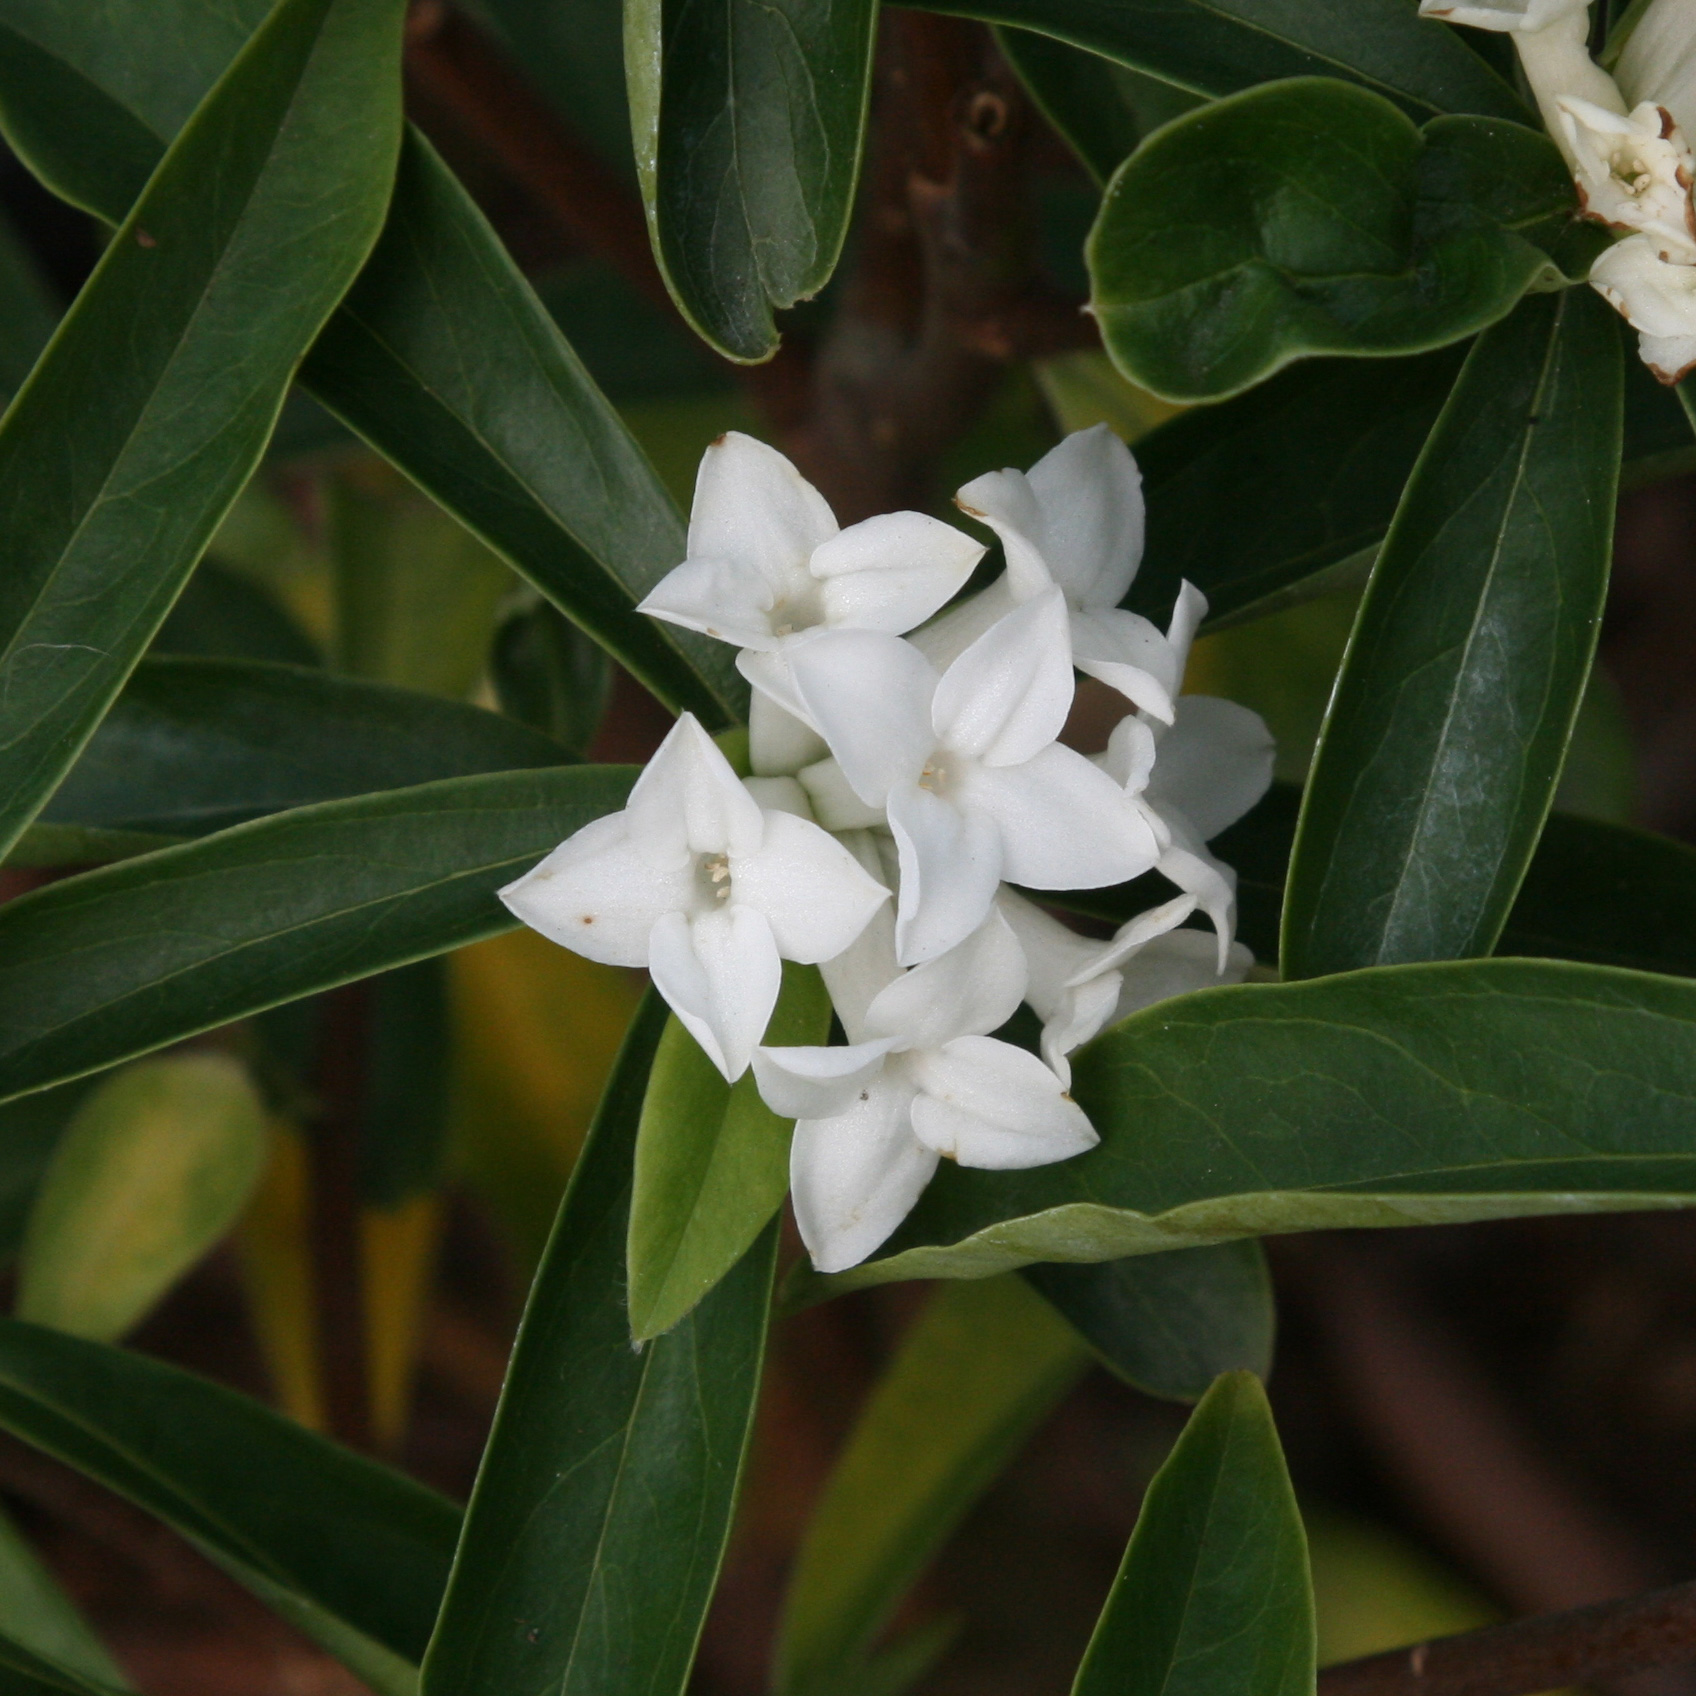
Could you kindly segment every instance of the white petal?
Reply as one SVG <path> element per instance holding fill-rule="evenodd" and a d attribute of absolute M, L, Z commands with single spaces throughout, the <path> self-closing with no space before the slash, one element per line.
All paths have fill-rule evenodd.
<path fill-rule="evenodd" d="M 1116 607 L 1133 581 L 1144 550 L 1145 512 L 1140 472 L 1129 449 L 1106 424 L 1070 434 L 1031 469 L 1028 479 L 1043 514 L 1042 549 L 1050 571 L 1075 608 Z"/>
<path fill-rule="evenodd" d="M 814 551 L 809 569 L 823 584 L 821 595 L 826 623 L 835 627 L 873 629 L 900 636 L 928 618 L 962 588 L 985 551 L 982 545 L 948 524 L 916 512 L 897 512 L 868 519 L 847 529 Z"/>
<path fill-rule="evenodd" d="M 664 845 L 668 852 L 680 847 L 695 855 L 750 851 L 758 846 L 764 832 L 761 813 L 724 755 L 692 715 L 685 712 L 665 738 L 633 786 L 626 809 L 632 838 Z"/>
<path fill-rule="evenodd" d="M 1167 641 L 1177 657 L 1174 691 L 1181 682 L 1190 649 L 1197 631 L 1210 609 L 1205 593 L 1185 579 L 1180 585 L 1167 631 Z"/>
<path fill-rule="evenodd" d="M 1243 816 L 1268 792 L 1272 779 L 1276 743 L 1262 717 L 1236 702 L 1208 696 L 1180 697 L 1172 728 L 1162 737 L 1145 792 L 1149 803 L 1163 811 L 1168 805 L 1177 807 L 1204 842 Z"/>
<path fill-rule="evenodd" d="M 1107 773 L 1071 749 L 1055 744 L 1021 765 L 976 770 L 962 803 L 994 819 L 1004 853 L 1002 877 L 1038 889 L 1083 889 L 1103 887 L 1128 880 L 1153 867 L 1159 852 L 1152 830 L 1136 806 Z"/>
<path fill-rule="evenodd" d="M 1667 108 L 1686 137 L 1696 137 L 1696 29 L 1692 29 L 1688 0 L 1653 0 L 1628 35 L 1613 72 L 1626 100 L 1633 105 L 1648 100 Z"/>
<path fill-rule="evenodd" d="M 1069 980 L 1071 985 L 1080 985 L 1093 975 L 1120 967 L 1158 939 L 1172 932 L 1197 909 L 1198 903 L 1194 894 L 1185 893 L 1140 914 L 1120 926 L 1108 943 L 1099 946 L 1096 956 L 1087 969 Z"/>
<path fill-rule="evenodd" d="M 755 777 L 744 779 L 744 785 L 763 812 L 781 812 L 809 822 L 816 822 L 806 790 L 796 778 L 787 776 Z"/>
<path fill-rule="evenodd" d="M 1666 385 L 1680 383 L 1696 365 L 1696 334 L 1665 337 L 1659 337 L 1639 332 L 1639 353 L 1641 361 Z"/>
<path fill-rule="evenodd" d="M 949 1043 L 944 1049 L 914 1057 L 913 1066 L 921 1091 L 911 1109 L 914 1134 L 926 1145 L 969 1166 L 993 1169 L 1022 1169 L 1064 1160 L 1095 1146 L 1099 1138 L 1081 1109 L 1068 1097 L 1056 1076 L 1039 1059 L 1009 1044 L 984 1036 L 966 1036 Z"/>
<path fill-rule="evenodd" d="M 769 648 L 775 644 L 769 614 L 774 597 L 771 586 L 760 572 L 744 561 L 722 557 L 688 558 L 660 581 L 640 604 L 637 610 L 742 647 Z"/>
<path fill-rule="evenodd" d="M 1515 31 L 1514 42 L 1525 77 L 1536 100 L 1545 127 L 1571 168 L 1576 162 L 1564 132 L 1558 102 L 1563 98 L 1578 98 L 1622 114 L 1627 110 L 1625 99 L 1613 78 L 1592 60 L 1589 50 L 1589 20 L 1582 0 L 1572 0 L 1564 6 L 1558 3 L 1544 7 L 1547 21 Z"/>
<path fill-rule="evenodd" d="M 1236 911 L 1236 874 L 1233 868 L 1211 855 L 1182 814 L 1169 807 L 1162 816 L 1172 839 L 1161 855 L 1157 867 L 1161 874 L 1195 899 L 1197 905 L 1212 921 L 1216 931 L 1219 967 L 1223 969 L 1234 930 Z"/>
<path fill-rule="evenodd" d="M 1447 0 L 1420 0 L 1420 16 L 1439 18 L 1457 24 L 1497 31 L 1530 31 L 1540 29 L 1564 14 L 1586 12 L 1590 0 L 1475 0 L 1470 4 L 1457 4 Z"/>
<path fill-rule="evenodd" d="M 1010 468 L 976 477 L 957 491 L 955 503 L 962 511 L 988 525 L 1002 541 L 1006 564 L 1005 583 L 1009 597 L 1015 605 L 1039 594 L 1056 582 L 1046 553 L 1044 513 L 1028 476 L 1022 471 Z"/>
<path fill-rule="evenodd" d="M 1052 1018 L 1063 996 L 1073 983 L 1089 975 L 1102 953 L 1103 943 L 1080 935 L 1005 885 L 996 895 L 996 908 L 1009 925 L 1023 952 L 1027 970 L 1025 998 L 1043 1020 Z"/>
<path fill-rule="evenodd" d="M 1074 687 L 1067 613 L 1061 591 L 1052 588 L 1015 609 L 970 646 L 949 667 L 937 685 L 931 717 L 939 745 L 996 767 L 1026 761 L 1057 738 L 1071 707 Z"/>
<path fill-rule="evenodd" d="M 778 451 L 739 432 L 728 432 L 705 450 L 698 473 L 688 535 L 688 558 L 730 560 L 759 573 L 776 597 L 808 592 L 812 585 L 805 564 L 814 551 L 839 529 L 827 503 Z"/>
<path fill-rule="evenodd" d="M 1071 614 L 1073 661 L 1078 670 L 1107 684 L 1140 709 L 1165 723 L 1171 723 L 1174 696 L 1182 670 L 1182 661 L 1164 635 L 1149 620 L 1118 608 Z"/>
<path fill-rule="evenodd" d="M 1041 1057 L 1066 1090 L 1071 1087 L 1070 1053 L 1099 1032 L 1115 1016 L 1122 985 L 1121 973 L 1109 970 L 1067 991 L 1056 1004 L 1053 1015 L 1045 1021 L 1041 1037 Z"/>
<path fill-rule="evenodd" d="M 916 780 L 936 743 L 931 725 L 931 702 L 938 683 L 934 670 L 916 649 L 898 637 L 871 631 L 830 630 L 817 633 L 787 649 L 788 663 L 804 713 L 819 730 L 855 792 L 868 806 L 883 805 L 892 784 Z"/>
<path fill-rule="evenodd" d="M 1581 98 L 1561 97 L 1556 103 L 1585 212 L 1616 229 L 1641 231 L 1655 238 L 1664 257 L 1688 263 L 1696 259 L 1696 231 L 1689 186 L 1696 173 L 1696 160 L 1677 126 L 1669 123 L 1660 106 L 1645 102 L 1625 116 Z"/>
<path fill-rule="evenodd" d="M 962 810 L 913 784 L 890 792 L 888 821 L 898 849 L 900 870 L 896 932 L 897 955 L 903 965 L 915 965 L 935 958 L 964 940 L 986 917 L 1002 876 L 1003 855 L 996 823 L 980 813 Z"/>
<path fill-rule="evenodd" d="M 814 818 L 829 831 L 843 831 L 882 828 L 886 822 L 886 811 L 882 805 L 869 806 L 855 794 L 838 762 L 831 757 L 801 770 L 798 780 L 808 796 Z"/>
<path fill-rule="evenodd" d="M 787 655 L 797 638 L 782 638 L 768 651 L 745 648 L 737 655 L 736 666 L 757 694 L 764 695 L 769 703 L 816 731 L 810 724 L 809 715 L 797 692 Z"/>
<path fill-rule="evenodd" d="M 921 651 L 939 673 L 947 669 L 968 647 L 1019 604 L 1014 597 L 1007 573 L 1003 573 L 986 588 L 949 608 L 928 624 L 910 634 L 908 640 Z"/>
<path fill-rule="evenodd" d="M 773 1112 L 788 1119 L 828 1119 L 848 1111 L 882 1074 L 884 1059 L 894 1044 L 889 1038 L 843 1047 L 760 1047 L 754 1051 L 752 1066 L 762 1099 Z"/>
<path fill-rule="evenodd" d="M 895 924 L 890 902 L 879 907 L 859 937 L 836 957 L 821 963 L 820 970 L 835 1011 L 851 1044 L 858 1044 L 873 1038 L 866 1025 L 866 1013 L 878 994 L 902 972 L 895 953 Z M 842 840 L 873 875 L 880 875 L 879 857 L 867 831 L 847 833 Z"/>
<path fill-rule="evenodd" d="M 1145 788 L 1156 758 L 1157 742 L 1154 732 L 1145 720 L 1135 715 L 1129 715 L 1120 721 L 1111 734 L 1106 751 L 1095 760 L 1131 796 L 1139 795 Z"/>
<path fill-rule="evenodd" d="M 914 1206 L 934 1172 L 939 1156 L 916 1141 L 909 1122 L 913 1087 L 882 1078 L 847 1113 L 824 1120 L 802 1120 L 796 1125 L 791 1148 L 791 1192 L 797 1224 L 816 1268 L 822 1272 L 841 1271 L 865 1259 L 890 1236 Z"/>
<path fill-rule="evenodd" d="M 801 719 L 783 706 L 764 689 L 756 687 L 751 691 L 749 729 L 751 770 L 758 776 L 789 776 L 824 757 L 827 750 L 822 738 Z M 757 667 L 764 673 L 780 668 L 786 684 L 788 677 L 787 664 L 778 656 L 770 656 L 778 665 Z"/>
<path fill-rule="evenodd" d="M 747 1069 L 753 1049 L 764 1033 L 779 992 L 782 965 L 766 918 L 754 908 L 732 904 L 722 911 L 710 912 L 690 921 L 680 913 L 665 914 L 654 927 L 650 940 L 649 966 L 654 985 L 724 1076 L 733 1082 Z"/>
<path fill-rule="evenodd" d="M 1024 996 L 1027 976 L 1024 956 L 1016 937 L 1001 914 L 992 909 L 988 918 L 961 944 L 893 981 L 874 999 L 864 1019 L 867 1030 L 888 1038 L 902 1049 L 936 1049 L 958 1036 L 984 1034 L 999 1028 L 1014 1014 Z"/>
<path fill-rule="evenodd" d="M 1241 982 L 1254 962 L 1251 952 L 1241 944 L 1233 944 L 1221 973 L 1212 936 L 1195 929 L 1174 930 L 1152 942 L 1122 969 L 1120 997 L 1112 1018 L 1114 1023 L 1145 1007 L 1170 998 L 1223 983 Z"/>
<path fill-rule="evenodd" d="M 889 899 L 889 892 L 868 874 L 844 846 L 819 826 L 788 813 L 767 813 L 763 841 L 757 852 L 730 859 L 732 904 L 751 906 L 766 914 L 781 957 L 805 964 L 816 964 L 841 952 L 860 934 L 876 909 Z"/>
<path fill-rule="evenodd" d="M 690 905 L 694 875 L 692 860 L 682 848 L 669 855 L 631 834 L 626 813 L 601 818 L 582 828 L 530 871 L 498 892 L 501 899 L 522 922 L 555 942 L 593 960 L 611 965 L 640 966 L 647 964 L 649 934 L 662 916 Z"/>

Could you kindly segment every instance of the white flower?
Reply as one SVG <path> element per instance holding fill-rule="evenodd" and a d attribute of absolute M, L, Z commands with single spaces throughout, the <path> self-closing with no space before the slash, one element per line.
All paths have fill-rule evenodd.
<path fill-rule="evenodd" d="M 821 627 L 904 633 L 927 618 L 959 590 L 984 552 L 983 546 L 947 524 L 914 511 L 880 515 L 841 530 L 824 499 L 780 452 L 746 435 L 730 431 L 707 448 L 699 469 L 687 541 L 688 555 L 640 604 L 648 613 L 742 647 L 738 664 L 754 685 L 785 699 L 783 652 L 798 634 Z"/>
<path fill-rule="evenodd" d="M 1677 383 L 1696 363 L 1696 265 L 1672 264 L 1663 259 L 1654 238 L 1640 234 L 1625 237 L 1601 254 L 1592 266 L 1589 282 L 1639 331 L 1641 357 L 1664 383 Z"/>
<path fill-rule="evenodd" d="M 901 862 L 896 951 L 905 966 L 932 960 L 960 942 L 984 920 L 1002 878 L 1039 889 L 1085 888 L 1117 883 L 1151 868 L 1159 854 L 1154 832 L 1118 784 L 1082 756 L 1056 742 L 1072 701 L 1073 678 L 1063 597 L 1052 587 L 1016 609 L 968 647 L 941 676 L 914 646 L 898 638 L 862 631 L 825 631 L 792 649 L 788 660 L 800 703 L 833 752 L 834 760 L 801 773 L 820 820 L 836 828 L 888 819 Z M 843 786 L 865 809 L 858 821 L 840 814 Z"/>
<path fill-rule="evenodd" d="M 1696 163 L 1681 132 L 1662 108 L 1646 101 L 1624 116 L 1583 100 L 1562 96 L 1557 103 L 1581 199 L 1587 213 L 1616 229 L 1640 232 L 1655 238 L 1660 257 L 1682 263 L 1696 262 L 1696 214 L 1692 210 L 1691 189 Z"/>
<path fill-rule="evenodd" d="M 517 917 L 552 940 L 603 964 L 648 967 L 657 988 L 727 1079 L 740 1077 L 769 1019 L 780 986 L 780 958 L 815 964 L 842 952 L 858 935 L 889 893 L 827 832 L 787 811 L 762 810 L 696 720 L 684 714 L 637 780 L 625 810 L 587 825 L 499 895 Z"/>
<path fill-rule="evenodd" d="M 1260 715 L 1236 703 L 1203 695 L 1180 697 L 1170 730 L 1135 714 L 1124 719 L 1113 733 L 1100 763 L 1142 809 L 1161 847 L 1156 869 L 1191 896 L 1215 923 L 1219 970 L 1224 972 L 1234 924 L 1236 876 L 1234 870 L 1208 853 L 1204 844 L 1255 805 L 1270 786 L 1276 744 Z"/>
<path fill-rule="evenodd" d="M 1653 0 L 1631 28 L 1615 65 L 1615 78 L 1626 99 L 1634 103 L 1650 102 L 1666 109 L 1685 135 L 1696 134 L 1696 20 L 1688 0 Z"/>
<path fill-rule="evenodd" d="M 1128 448 L 1105 424 L 1070 434 L 1026 473 L 1010 468 L 981 476 L 958 490 L 956 505 L 994 530 L 1003 543 L 1008 568 L 996 583 L 916 634 L 913 640 L 936 665 L 943 666 L 1011 609 L 1057 584 L 1067 600 L 1074 666 L 1120 692 L 1135 705 L 1168 722 L 1193 633 L 1206 613 L 1206 599 L 1191 584 L 1183 584 L 1167 634 L 1146 618 L 1119 607 L 1140 566 L 1145 534 L 1145 511 L 1139 470 Z"/>
<path fill-rule="evenodd" d="M 851 1045 L 837 1048 L 760 1048 L 753 1063 L 762 1096 L 774 1112 L 797 1120 L 791 1152 L 791 1187 L 797 1222 L 815 1265 L 824 1272 L 843 1270 L 871 1254 L 906 1216 L 944 1155 L 971 1166 L 1013 1170 L 1065 1159 L 1097 1144 L 1096 1132 L 1051 1071 L 1036 1057 L 987 1035 L 1014 1013 L 1026 989 L 1023 953 L 1003 917 L 994 912 L 959 948 L 892 979 L 866 1001 L 867 973 L 876 974 L 877 956 L 894 966 L 887 926 L 879 925 L 849 952 L 862 957 L 824 970 Z"/>

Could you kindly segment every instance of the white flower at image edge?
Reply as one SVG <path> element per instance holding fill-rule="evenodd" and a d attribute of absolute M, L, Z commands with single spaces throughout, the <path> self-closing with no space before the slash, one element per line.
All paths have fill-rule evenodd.
<path fill-rule="evenodd" d="M 945 665 L 1003 615 L 1053 586 L 1066 597 L 1073 664 L 1158 718 L 1170 722 L 1192 635 L 1207 611 L 1205 598 L 1188 582 L 1181 587 L 1168 632 L 1119 606 L 1140 566 L 1145 536 L 1145 509 L 1139 468 L 1126 445 L 1104 424 L 1070 434 L 1025 473 L 1011 468 L 983 475 L 959 489 L 955 504 L 993 529 L 1003 542 L 1007 571 L 993 586 L 943 615 L 913 639 L 935 664 Z"/>
<path fill-rule="evenodd" d="M 648 969 L 659 992 L 727 1079 L 740 1077 L 766 1027 L 780 988 L 780 958 L 813 965 L 843 952 L 889 895 L 842 844 L 815 825 L 788 812 L 761 809 L 693 715 L 683 715 L 638 778 L 624 810 L 589 823 L 499 895 L 522 922 L 592 961 Z"/>
<path fill-rule="evenodd" d="M 774 1047 L 757 1049 L 753 1063 L 761 1095 L 774 1112 L 797 1120 L 791 1150 L 791 1191 L 799 1230 L 818 1270 L 841 1271 L 871 1254 L 907 1215 L 945 1155 L 967 1166 L 1014 1170 L 1064 1160 L 1096 1145 L 1098 1135 L 1052 1071 L 1033 1055 L 987 1035 L 1013 1015 L 1026 991 L 1025 955 L 1003 917 L 994 911 L 965 942 L 941 957 L 897 976 L 863 1005 L 843 979 L 853 962 L 825 973 L 850 1043 L 845 1047 Z M 868 937 L 858 950 L 888 954 L 888 941 Z"/>
<path fill-rule="evenodd" d="M 1086 758 L 1056 741 L 1074 696 L 1066 606 L 1059 590 L 1050 589 L 999 620 L 941 674 L 907 641 L 870 632 L 824 631 L 792 649 L 788 660 L 800 703 L 835 757 L 800 774 L 821 822 L 836 829 L 880 823 L 885 812 L 900 855 L 896 950 L 902 966 L 931 961 L 965 939 L 986 917 L 1002 879 L 1041 889 L 1082 889 L 1117 884 L 1152 868 L 1160 854 L 1154 831 L 1120 785 Z M 842 783 L 862 805 L 861 817 L 846 815 L 840 805 Z"/>

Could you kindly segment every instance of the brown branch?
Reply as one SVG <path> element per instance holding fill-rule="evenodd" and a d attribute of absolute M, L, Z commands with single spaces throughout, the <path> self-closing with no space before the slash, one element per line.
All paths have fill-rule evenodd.
<path fill-rule="evenodd" d="M 1696 1581 L 1637 1596 L 1492 1627 L 1335 1665 L 1319 1673 L 1318 1696 L 1522 1696 L 1696 1661 Z"/>

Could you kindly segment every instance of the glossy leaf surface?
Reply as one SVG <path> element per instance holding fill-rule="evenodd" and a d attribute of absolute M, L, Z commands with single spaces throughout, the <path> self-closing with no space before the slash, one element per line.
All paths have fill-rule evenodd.
<path fill-rule="evenodd" d="M 139 1063 L 103 1081 L 80 1105 L 59 1142 L 32 1207 L 19 1259 L 17 1317 L 94 1340 L 114 1342 L 147 1313 L 172 1284 L 229 1230 L 255 1187 L 269 1151 L 263 1103 L 241 1064 L 225 1054 L 177 1054 Z"/>
<path fill-rule="evenodd" d="M 50 337 L 59 317 L 58 307 L 32 256 L 5 220 L 0 217 L 0 410 L 22 384 Z"/>
<path fill-rule="evenodd" d="M 775 1654 L 775 1685 L 781 1696 L 807 1696 L 862 1660 L 908 1588 L 969 1509 L 1077 1378 L 1089 1356 L 1073 1331 L 1017 1280 L 1003 1280 L 938 1287 L 868 1401 L 817 1505 L 792 1572 Z"/>
<path fill-rule="evenodd" d="M 298 667 L 211 660 L 143 661 L 44 812 L 43 822 L 195 837 L 283 809 L 462 776 L 565 764 L 570 758 L 559 744 L 504 717 L 459 703 Z"/>
<path fill-rule="evenodd" d="M 53 885 L 0 907 L 0 1021 L 8 1036 L 0 1055 L 0 1095 L 20 1094 L 139 1054 L 262 1009 L 494 934 L 515 924 L 494 893 L 588 821 L 621 807 L 635 773 L 605 765 L 467 778 L 299 809 Z"/>
<path fill-rule="evenodd" d="M 1551 802 L 1589 668 L 1606 595 L 1620 439 L 1620 347 L 1611 310 L 1587 289 L 1531 298 L 1477 342 L 1408 487 L 1362 603 L 1307 788 L 1286 898 L 1282 961 L 1286 978 L 1406 961 L 1466 957 L 1490 952 L 1507 917 Z"/>
<path fill-rule="evenodd" d="M 997 46 L 1015 69 L 1046 118 L 1071 146 L 1099 184 L 1104 184 L 1141 139 L 1141 129 L 1132 110 L 1119 92 L 1116 65 L 1099 55 L 1083 51 L 1053 36 L 1022 29 L 1002 28 L 996 31 Z"/>
<path fill-rule="evenodd" d="M 1477 113 L 1528 121 L 1530 116 L 1513 91 L 1450 31 L 1391 0 L 946 0 L 930 8 L 1038 31 L 1088 49 L 1199 94 L 1222 97 L 1268 80 L 1314 75 L 1347 79 L 1393 99 L 1418 120 L 1444 113 Z"/>
<path fill-rule="evenodd" d="M 9 846 L 47 797 L 151 638 L 218 522 L 259 459 L 294 367 L 372 247 L 388 200 L 399 137 L 400 0 L 284 0 L 177 139 L 0 426 L 0 499 L 8 564 L 0 616 L 0 845 Z"/>
<path fill-rule="evenodd" d="M 1246 388 L 1296 359 L 1316 354 L 1407 355 L 1462 339 L 1506 314 L 1526 288 L 1571 266 L 1582 277 L 1597 246 L 1577 225 L 1571 179 L 1548 137 L 1512 123 L 1481 117 L 1438 117 L 1419 130 L 1386 99 L 1330 79 L 1294 79 L 1213 103 L 1166 125 L 1126 162 L 1109 187 L 1088 246 L 1093 305 L 1108 352 L 1124 375 L 1168 400 L 1214 400 Z"/>
<path fill-rule="evenodd" d="M 1305 1696 L 1315 1685 L 1316 1632 L 1305 1533 L 1264 1390 L 1250 1373 L 1224 1375 L 1198 1406 L 1172 1453 L 1150 1485 L 1126 1554 L 1073 1687 L 1073 1696 L 1210 1696 L 1227 1689 L 1245 1696 Z"/>
<path fill-rule="evenodd" d="M 829 278 L 842 247 L 852 206 L 869 88 L 875 0 L 691 0 L 634 0 L 625 11 L 625 52 L 637 162 L 655 252 L 677 304 L 702 336 L 733 360 L 754 361 L 771 355 L 778 339 L 771 311 L 813 296 Z"/>
<path fill-rule="evenodd" d="M 1696 1040 L 1696 986 L 1684 980 L 1554 962 L 1505 959 L 1383 968 L 1304 983 L 1226 987 L 1155 1005 L 1103 1033 L 1075 1057 L 1074 1093 L 1103 1139 L 1089 1154 L 1024 1174 L 942 1170 L 878 1260 L 809 1285 L 819 1294 L 902 1277 L 982 1277 L 1037 1260 L 1087 1261 L 1272 1232 L 1690 1205 L 1696 1197 L 1696 1097 L 1688 1061 Z"/>
<path fill-rule="evenodd" d="M 459 1516 L 451 1503 L 402 1475 L 342 1449 L 247 1397 L 144 1356 L 8 1319 L 0 1321 L 0 1427 L 124 1496 L 178 1531 L 286 1618 L 348 1664 L 385 1696 L 403 1696 L 425 1642 L 447 1573 Z"/>
<path fill-rule="evenodd" d="M 1271 1281 L 1263 1251 L 1256 1241 L 1241 1241 L 1082 1265 L 1039 1265 L 1026 1268 L 1023 1276 L 1073 1325 L 1110 1370 L 1145 1393 L 1185 1402 L 1200 1398 L 1220 1373 L 1241 1368 L 1265 1376 L 1270 1372 L 1276 1320 Z"/>
<path fill-rule="evenodd" d="M 527 1691 L 589 1696 L 682 1696 L 725 1545 L 760 1377 L 777 1243 L 774 1225 L 677 1330 L 638 1349 L 631 1346 L 622 1280 L 636 1134 L 647 1077 L 666 1018 L 665 1006 L 651 992 L 633 1023 L 534 1284 L 470 1507 L 455 1570 L 423 1671 L 423 1696 L 516 1696 Z"/>
<path fill-rule="evenodd" d="M 643 1104 L 636 1153 L 628 1248 L 628 1299 L 631 1335 L 640 1342 L 670 1330 L 741 1258 L 783 1202 L 788 1190 L 792 1123 L 764 1106 L 751 1070 L 731 1087 L 674 1016 L 662 1037 Z M 822 1045 L 829 1039 L 830 999 L 815 968 L 784 966 L 784 987 L 763 1040 L 774 1045 Z"/>

